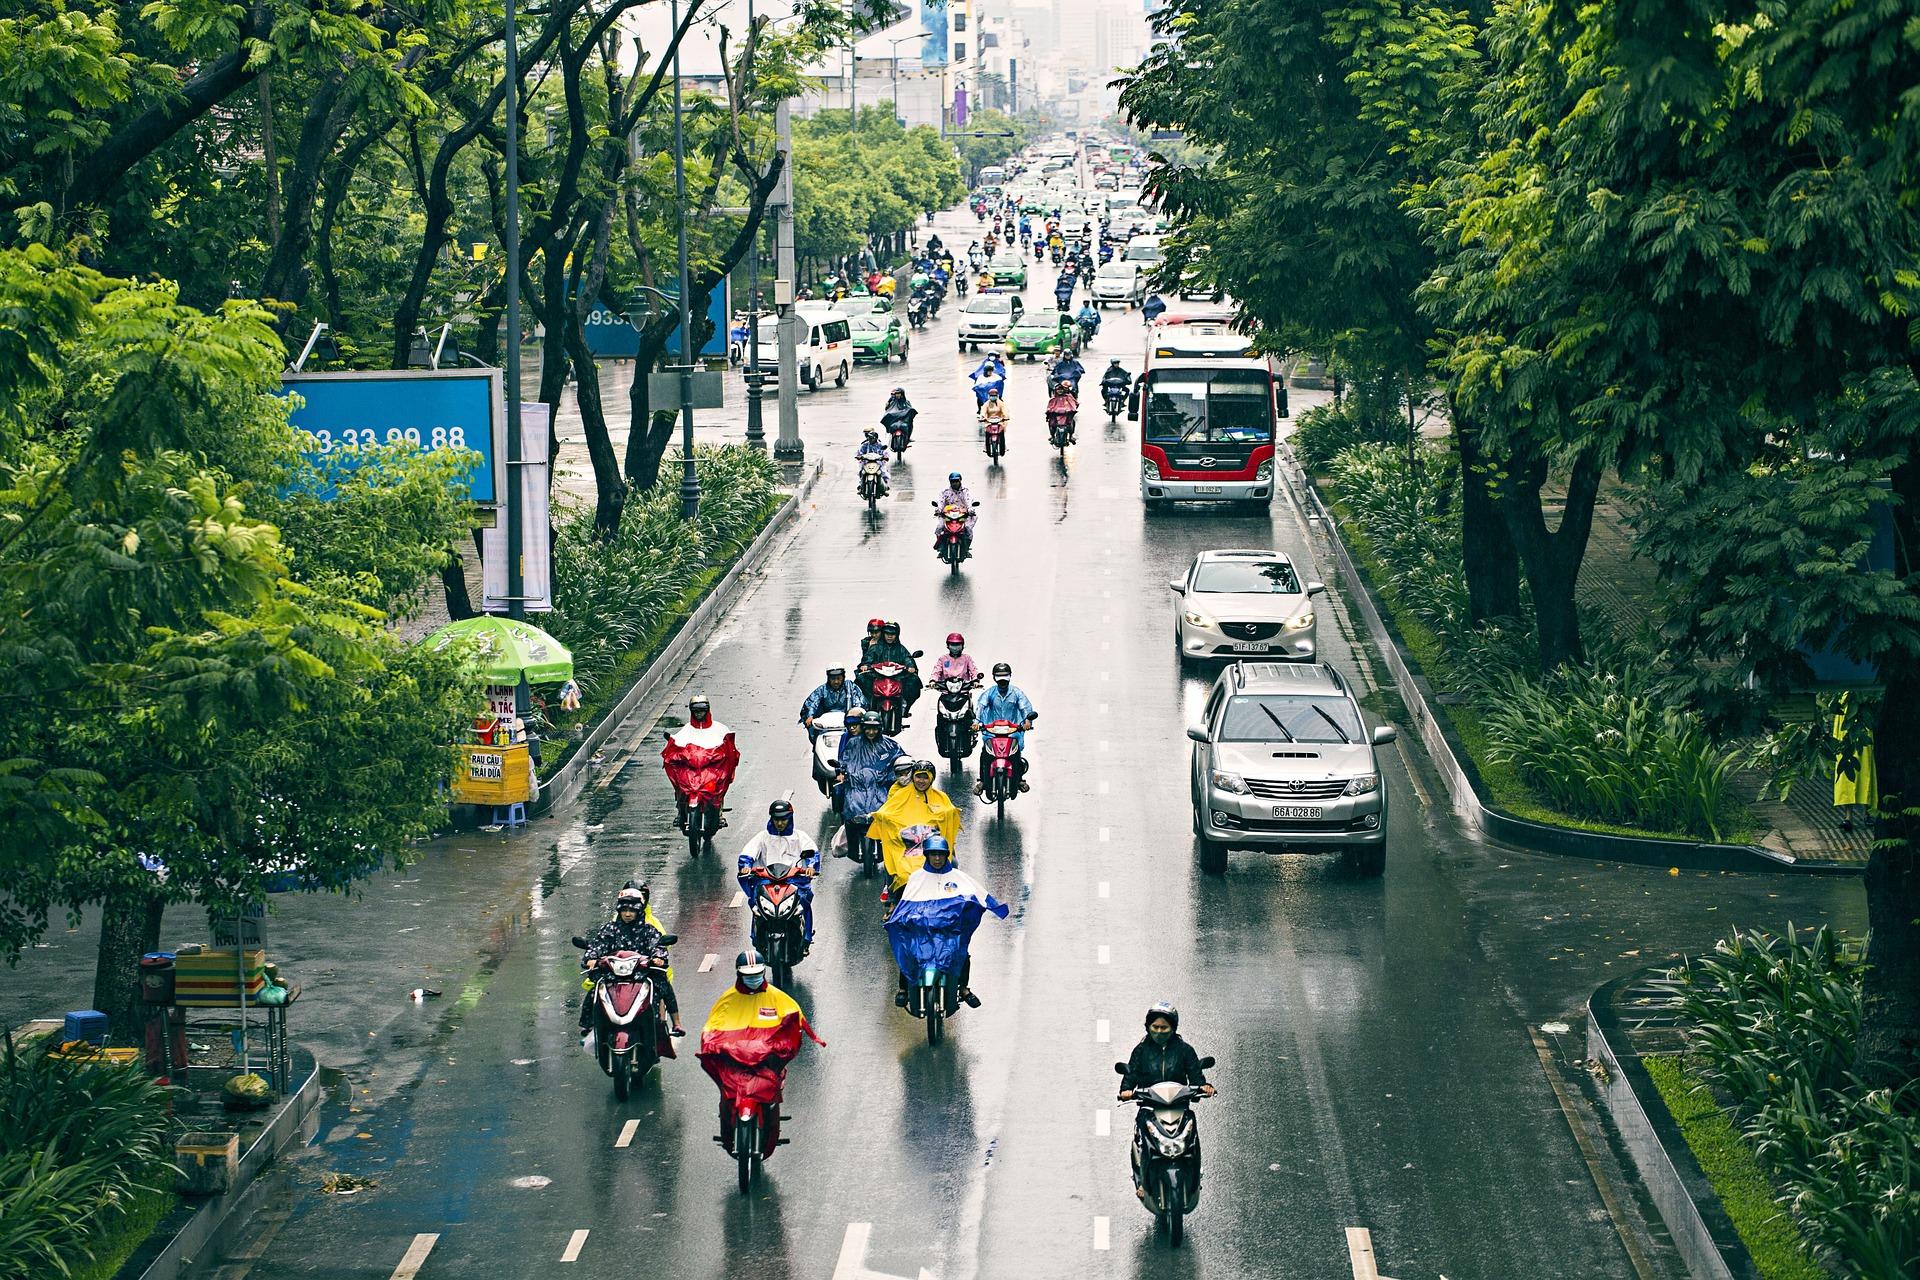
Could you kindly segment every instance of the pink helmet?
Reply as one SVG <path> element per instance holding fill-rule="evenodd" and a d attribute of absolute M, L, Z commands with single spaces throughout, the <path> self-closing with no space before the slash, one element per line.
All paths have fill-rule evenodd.
<path fill-rule="evenodd" d="M 964 636 L 960 632 L 949 633 L 945 641 L 949 645 L 955 645 L 964 646 Z"/>

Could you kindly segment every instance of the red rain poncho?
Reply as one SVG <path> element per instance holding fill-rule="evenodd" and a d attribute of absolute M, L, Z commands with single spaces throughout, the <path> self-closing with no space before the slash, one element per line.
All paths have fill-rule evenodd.
<path fill-rule="evenodd" d="M 714 1005 L 703 1030 L 697 1059 L 721 1092 L 720 1119 L 722 1135 L 728 1134 L 741 1103 L 755 1103 L 761 1111 L 763 1151 L 769 1155 L 777 1148 L 779 1109 L 786 1065 L 798 1054 L 804 1036 L 825 1047 L 813 1032 L 797 1002 L 771 985 L 759 992 L 744 992 L 735 984 Z"/>
<path fill-rule="evenodd" d="M 689 724 L 670 733 L 661 755 L 665 770 L 676 792 L 690 802 L 700 800 L 717 808 L 723 806 L 726 793 L 734 778 L 740 758 L 732 731 L 719 721 L 710 719 L 705 726 Z"/>

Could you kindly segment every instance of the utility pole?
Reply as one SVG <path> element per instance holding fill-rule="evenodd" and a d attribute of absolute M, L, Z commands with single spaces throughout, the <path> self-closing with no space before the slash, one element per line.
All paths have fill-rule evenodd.
<path fill-rule="evenodd" d="M 764 452 L 766 445 L 762 414 L 762 377 L 759 361 L 759 284 L 758 271 L 761 237 L 757 228 L 749 249 L 748 348 L 744 377 L 748 396 L 745 442 L 750 449 Z M 755 27 L 754 0 L 748 0 L 747 9 L 749 41 L 753 38 Z M 746 72 L 747 97 L 751 98 L 752 71 L 750 66 Z"/>
<path fill-rule="evenodd" d="M 674 170 L 678 223 L 679 348 L 678 381 L 683 450 L 682 501 L 682 519 L 691 521 L 697 513 L 700 491 L 694 458 L 694 427 L 691 378 L 694 355 L 689 312 L 689 286 L 686 183 L 685 176 L 681 73 L 679 43 L 676 38 L 673 61 Z M 680 1 L 673 0 L 671 8 L 673 30 L 678 36 Z"/>
<path fill-rule="evenodd" d="M 521 252 L 519 223 L 518 116 L 519 107 L 516 14 L 516 0 L 504 0 L 504 87 L 506 170 L 505 267 L 507 280 L 506 321 L 507 328 L 505 386 L 507 428 L 504 517 L 506 521 L 508 615 L 524 620 L 523 533 L 521 526 L 521 357 L 520 296 Z M 523 680 L 516 691 L 516 709 L 524 721 L 528 688 Z"/>
<path fill-rule="evenodd" d="M 778 434 L 773 452 L 776 460 L 796 466 L 804 460 L 804 450 L 799 432 L 797 405 L 798 382 L 796 316 L 793 305 L 796 287 L 790 116 L 790 100 L 781 100 L 776 109 L 776 144 L 782 167 L 777 198 L 776 239 L 776 304 L 781 308 L 778 319 Z"/>

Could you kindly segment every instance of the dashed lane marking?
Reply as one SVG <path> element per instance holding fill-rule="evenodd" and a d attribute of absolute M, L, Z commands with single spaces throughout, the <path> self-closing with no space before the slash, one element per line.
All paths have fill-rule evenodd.
<path fill-rule="evenodd" d="M 1110 842 L 1111 836 L 1111 830 L 1107 827 L 1099 827 L 1097 835 L 1098 841 L 1102 843 Z"/>
<path fill-rule="evenodd" d="M 1110 1219 L 1106 1216 L 1096 1216 L 1093 1220 L 1093 1248 L 1097 1251 L 1106 1251 L 1110 1249 Z"/>
<path fill-rule="evenodd" d="M 697 972 L 702 973 L 707 973 L 714 967 L 718 960 L 718 955 L 715 953 L 707 953 L 704 956 L 698 968 Z"/>
<path fill-rule="evenodd" d="M 1101 881 L 1097 883 L 1097 898 L 1106 899 L 1110 897 L 1110 883 L 1107 881 Z"/>
<path fill-rule="evenodd" d="M 1096 950 L 1096 963 L 1099 965 L 1109 965 L 1111 956 L 1110 947 L 1106 944 L 1100 944 Z"/>
<path fill-rule="evenodd" d="M 640 1122 L 636 1119 L 629 1119 L 623 1125 L 614 1143 L 615 1149 L 624 1149 L 629 1147 L 637 1134 Z"/>
<path fill-rule="evenodd" d="M 746 901 L 744 890 L 736 890 L 734 897 L 730 902 L 729 906 L 736 909 L 744 906 Z"/>
<path fill-rule="evenodd" d="M 572 1263 L 576 1262 L 590 1233 L 588 1229 L 576 1229 L 572 1234 L 559 1260 L 562 1263 Z"/>
<path fill-rule="evenodd" d="M 1345 1232 L 1352 1268 L 1352 1280 L 1392 1280 L 1378 1273 L 1369 1230 L 1361 1227 L 1347 1227 Z"/>
<path fill-rule="evenodd" d="M 1102 1107 L 1095 1110 L 1094 1115 L 1094 1136 L 1103 1138 L 1110 1136 L 1111 1130 L 1112 1113 L 1109 1108 Z"/>
<path fill-rule="evenodd" d="M 1111 1038 L 1110 1020 L 1100 1019 L 1095 1022 L 1095 1038 L 1097 1043 L 1109 1043 Z"/>
<path fill-rule="evenodd" d="M 414 1280 L 439 1239 L 438 1233 L 421 1233 L 415 1235 L 406 1252 L 390 1276 L 390 1280 Z"/>
<path fill-rule="evenodd" d="M 1110 794 L 1110 782 L 1107 780 L 1100 780 L 1097 785 L 1098 794 Z"/>

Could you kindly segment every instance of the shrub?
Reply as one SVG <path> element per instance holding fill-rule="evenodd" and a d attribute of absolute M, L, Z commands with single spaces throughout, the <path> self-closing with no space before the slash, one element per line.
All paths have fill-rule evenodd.
<path fill-rule="evenodd" d="M 10 1045 L 0 1065 L 0 1280 L 69 1275 L 73 1266 L 92 1260 L 95 1247 L 136 1203 L 172 1185 L 173 1176 L 164 1091 L 136 1070 L 106 1065 L 71 1064 L 39 1054 L 15 1054 Z"/>
<path fill-rule="evenodd" d="M 1340 453 L 1357 445 L 1399 445 L 1403 450 L 1407 429 L 1405 421 L 1394 414 L 1371 411 L 1357 395 L 1315 406 L 1299 415 L 1289 443 L 1304 469 L 1311 473 L 1319 473 Z"/>

